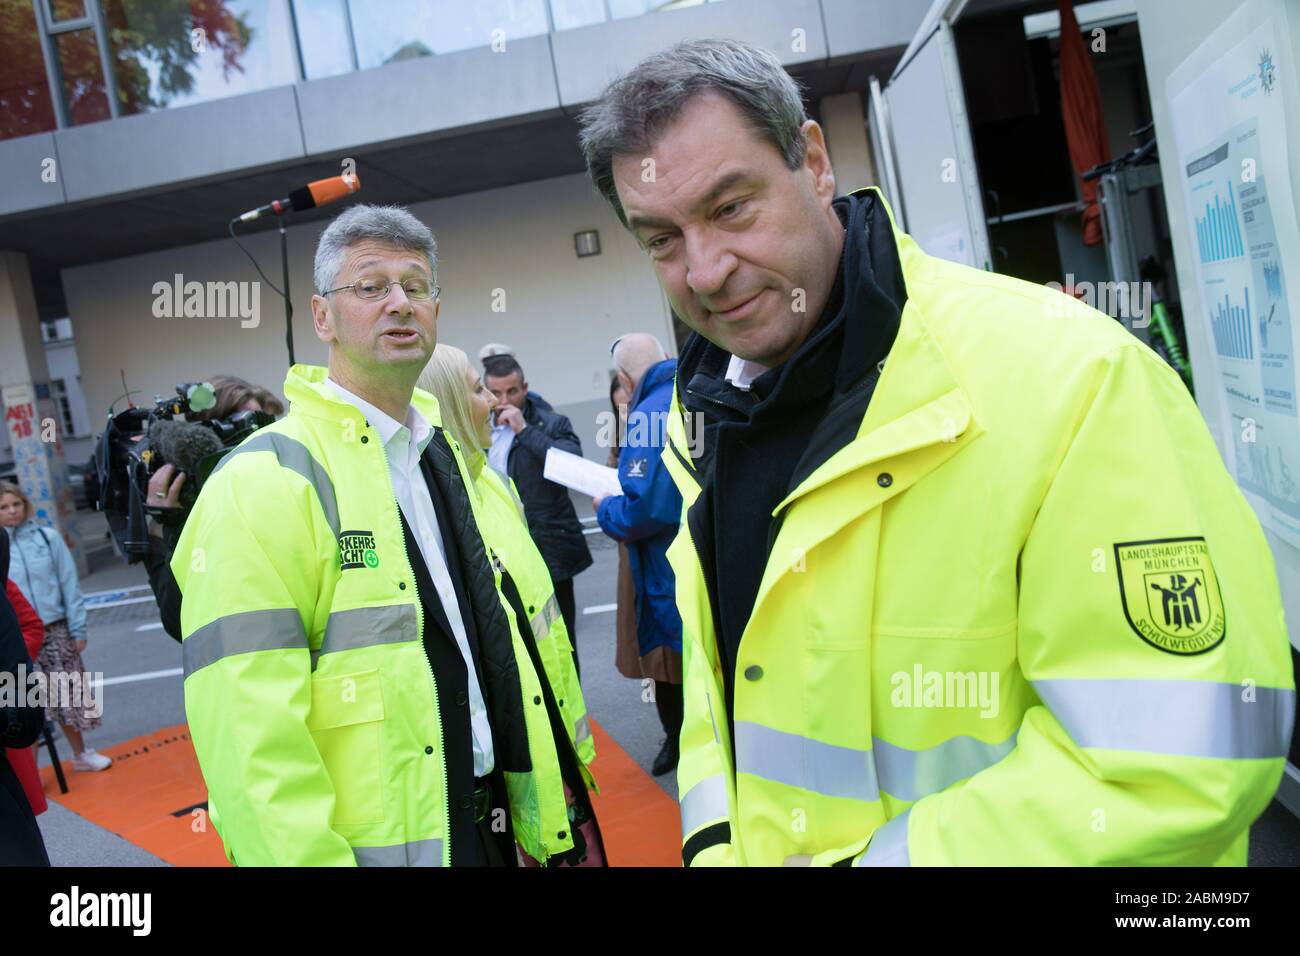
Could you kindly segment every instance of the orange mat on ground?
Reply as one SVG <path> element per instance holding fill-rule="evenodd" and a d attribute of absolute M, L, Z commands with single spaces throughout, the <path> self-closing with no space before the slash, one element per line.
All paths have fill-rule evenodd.
<path fill-rule="evenodd" d="M 681 825 L 678 805 L 595 721 L 590 720 L 597 754 L 593 769 L 601 793 L 593 798 L 593 805 L 605 844 L 610 866 L 680 867 L 681 863 Z"/>
<path fill-rule="evenodd" d="M 60 794 L 52 766 L 42 767 L 41 774 L 47 798 L 176 866 L 228 866 L 220 839 L 203 812 L 195 812 L 208 798 L 186 724 L 179 724 L 102 750 L 116 761 L 111 770 L 95 773 L 73 771 L 71 759 L 62 762 L 70 793 Z M 677 804 L 592 720 L 598 757 L 593 767 L 602 793 L 593 800 L 611 866 L 680 866 L 680 827 Z"/>
<path fill-rule="evenodd" d="M 207 819 L 206 810 L 196 814 L 195 808 L 206 804 L 207 793 L 186 724 L 179 724 L 102 750 L 115 760 L 113 767 L 103 772 L 74 772 L 71 759 L 62 762 L 70 793 L 60 794 L 52 766 L 42 767 L 41 773 L 47 798 L 176 866 L 226 866 L 221 840 Z"/>

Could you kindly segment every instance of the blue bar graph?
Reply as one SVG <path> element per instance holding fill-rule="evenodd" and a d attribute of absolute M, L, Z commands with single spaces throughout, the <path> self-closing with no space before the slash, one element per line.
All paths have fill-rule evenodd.
<path fill-rule="evenodd" d="M 1213 207 L 1207 202 L 1204 217 L 1195 217 L 1199 250 L 1202 262 L 1213 262 L 1242 256 L 1245 250 L 1239 225 L 1231 180 L 1227 180 L 1228 198 L 1226 204 L 1216 192 Z"/>
<path fill-rule="evenodd" d="M 1217 304 L 1210 317 L 1217 351 L 1222 356 L 1251 361 L 1254 357 L 1253 331 L 1250 314 L 1249 289 L 1244 289 L 1244 308 L 1231 303 L 1229 295 L 1225 293 L 1222 302 Z"/>
<path fill-rule="evenodd" d="M 1281 298 L 1282 294 L 1280 263 L 1273 261 L 1266 261 L 1263 265 L 1263 274 L 1268 295 L 1273 298 Z"/>

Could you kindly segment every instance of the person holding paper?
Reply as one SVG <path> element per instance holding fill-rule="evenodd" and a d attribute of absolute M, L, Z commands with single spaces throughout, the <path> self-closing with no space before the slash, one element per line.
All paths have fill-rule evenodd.
<path fill-rule="evenodd" d="M 677 533 L 682 509 L 681 495 L 661 460 L 666 417 L 672 396 L 677 360 L 667 358 L 662 344 L 649 334 L 633 333 L 617 339 L 612 352 L 617 378 L 631 397 L 623 446 L 619 455 L 618 475 L 623 494 L 594 499 L 598 523 L 607 535 L 626 545 L 635 591 L 637 634 L 644 674 L 655 681 L 655 702 L 667 736 L 651 770 L 657 777 L 677 767 L 683 707 L 681 655 L 682 626 L 676 603 L 674 575 L 666 554 Z"/>

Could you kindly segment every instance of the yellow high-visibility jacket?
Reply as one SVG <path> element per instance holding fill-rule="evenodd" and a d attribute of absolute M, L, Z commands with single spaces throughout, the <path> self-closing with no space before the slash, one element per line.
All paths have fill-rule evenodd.
<path fill-rule="evenodd" d="M 575 666 L 569 635 L 554 594 L 554 586 L 543 557 L 531 537 L 521 502 L 510 483 L 483 462 L 474 476 L 473 485 L 483 539 L 516 586 L 542 668 L 563 719 L 568 741 L 562 743 L 572 747 L 586 786 L 596 789 L 591 767 L 596 755 L 586 707 Z M 523 808 L 544 795 L 534 814 L 516 813 L 516 836 L 524 846 L 545 843 L 547 836 L 569 829 L 559 762 L 536 765 L 528 775 L 506 774 L 513 807 Z M 529 738 L 553 737 L 543 712 L 534 720 L 530 711 Z"/>
<path fill-rule="evenodd" d="M 1270 801 L 1282 774 L 1295 708 L 1294 681 L 1273 562 L 1256 517 L 1227 473 L 1196 406 L 1176 374 L 1117 322 L 1043 287 L 929 257 L 889 217 L 907 294 L 898 334 L 855 437 L 814 469 L 772 513 L 783 515 L 737 655 L 732 735 L 706 582 L 689 518 L 703 480 L 690 453 L 680 370 L 664 456 L 684 497 L 684 525 L 670 551 L 684 631 L 685 711 L 679 771 L 685 861 L 689 864 L 1136 865 L 1245 864 L 1248 828 Z M 718 560 L 727 560 L 726 536 L 716 542 Z"/>
<path fill-rule="evenodd" d="M 175 549 L 171 567 L 181 589 L 185 702 L 193 742 L 208 789 L 211 817 L 231 861 L 239 865 L 446 865 L 457 860 L 454 834 L 474 834 L 471 794 L 449 792 L 443 714 L 466 705 L 465 695 L 440 687 L 424 645 L 426 625 L 380 438 L 361 412 L 325 385 L 326 368 L 295 365 L 284 383 L 291 412 L 228 452 L 204 486 Z M 489 549 L 479 535 L 479 501 L 459 450 L 442 432 L 436 398 L 416 388 L 411 402 L 436 430 L 429 447 L 450 490 L 451 534 L 469 569 L 465 585 L 476 621 L 484 678 L 504 720 L 492 720 L 495 761 L 507 780 L 516 839 L 539 862 L 574 847 L 567 827 L 541 826 L 565 815 L 565 799 L 539 675 L 523 646 Z"/>

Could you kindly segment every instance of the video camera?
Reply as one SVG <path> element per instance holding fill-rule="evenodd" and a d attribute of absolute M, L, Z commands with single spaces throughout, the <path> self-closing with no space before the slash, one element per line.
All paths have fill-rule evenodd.
<path fill-rule="evenodd" d="M 210 382 L 177 384 L 176 397 L 160 398 L 151 409 L 133 406 L 115 415 L 110 411 L 105 431 L 99 438 L 87 477 L 87 487 L 96 508 L 105 514 L 112 536 L 131 564 L 140 561 L 151 550 L 146 518 L 154 517 L 166 526 L 183 524 L 205 480 L 225 453 L 255 431 L 276 421 L 274 415 L 261 411 L 241 411 L 222 419 L 193 421 L 179 420 L 214 408 L 216 397 Z M 157 508 L 148 501 L 148 481 L 166 463 L 188 475 L 180 494 L 179 508 Z"/>

